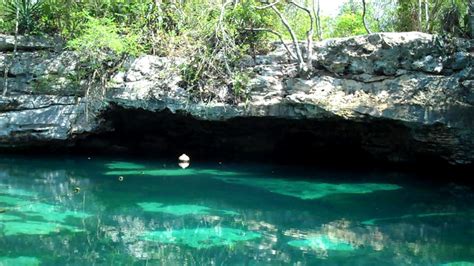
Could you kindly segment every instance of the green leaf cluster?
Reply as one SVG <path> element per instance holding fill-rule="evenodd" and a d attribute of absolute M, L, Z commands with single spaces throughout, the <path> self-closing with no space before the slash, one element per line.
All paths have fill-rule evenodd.
<path fill-rule="evenodd" d="M 29 33 L 35 31 L 37 28 L 36 22 L 41 18 L 43 1 L 27 0 L 3 0 L 0 2 L 1 18 L 2 24 L 8 28 L 11 32 L 15 31 L 16 25 L 15 21 L 18 20 L 18 31 L 21 33 Z"/>
<path fill-rule="evenodd" d="M 125 53 L 135 55 L 140 52 L 140 47 L 137 42 L 138 36 L 132 33 L 125 34 L 121 34 L 115 22 L 109 18 L 100 18 L 88 17 L 86 22 L 83 26 L 84 28 L 82 34 L 68 42 L 68 47 L 75 50 L 86 51 L 90 53 L 97 53 L 104 50 L 109 50 L 120 55 Z"/>

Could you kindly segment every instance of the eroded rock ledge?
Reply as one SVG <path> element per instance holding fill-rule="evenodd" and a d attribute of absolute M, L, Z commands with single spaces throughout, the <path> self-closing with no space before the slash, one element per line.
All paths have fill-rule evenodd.
<path fill-rule="evenodd" d="M 409 33 L 389 33 L 330 40 L 314 44 L 314 76 L 307 80 L 297 78 L 295 65 L 286 55 L 284 48 L 278 45 L 268 54 L 242 60 L 241 67 L 253 74 L 246 90 L 247 102 L 239 104 L 229 103 L 228 98 L 231 88 L 223 85 L 213 98 L 202 102 L 181 85 L 180 65 L 187 59 L 146 56 L 127 61 L 123 71 L 116 74 L 110 81 L 106 99 L 102 102 L 92 102 L 74 93 L 68 94 L 78 83 L 67 78 L 79 68 L 76 56 L 68 51 L 54 51 L 46 41 L 25 41 L 18 56 L 9 69 L 7 76 L 9 95 L 0 98 L 0 146 L 4 150 L 26 149 L 39 146 L 50 149 L 102 151 L 172 156 L 185 151 L 201 158 L 216 156 L 247 156 L 251 158 L 277 158 L 281 160 L 308 160 L 315 163 L 325 160 L 356 160 L 360 158 L 388 162 L 438 162 L 457 165 L 468 165 L 474 163 L 474 41 L 459 39 L 446 41 L 431 35 L 413 32 Z M 0 36 L 0 73 L 4 73 L 9 57 L 8 36 Z M 3 74 L 0 83 L 4 84 Z"/>

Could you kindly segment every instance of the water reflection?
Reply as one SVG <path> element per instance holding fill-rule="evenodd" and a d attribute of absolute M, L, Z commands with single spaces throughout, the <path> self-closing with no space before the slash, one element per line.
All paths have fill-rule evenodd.
<path fill-rule="evenodd" d="M 406 184 L 400 185 L 389 182 L 332 182 L 328 180 L 291 180 L 273 177 L 257 170 L 253 173 L 247 169 L 241 175 L 238 169 L 218 169 L 194 167 L 190 169 L 162 169 L 146 163 L 116 161 L 112 162 L 84 161 L 66 163 L 52 160 L 38 163 L 27 161 L 0 162 L 0 209 L 5 209 L 0 215 L 0 265 L 11 263 L 78 264 L 130 264 L 147 261 L 153 264 L 266 264 L 339 265 L 343 264 L 402 265 L 412 264 L 437 265 L 474 261 L 472 202 L 472 197 L 459 197 L 459 193 L 471 194 L 470 190 L 456 191 L 456 196 L 436 187 L 421 190 Z M 74 187 L 80 187 L 80 193 L 73 193 Z M 116 182 L 120 175 L 128 178 Z"/>

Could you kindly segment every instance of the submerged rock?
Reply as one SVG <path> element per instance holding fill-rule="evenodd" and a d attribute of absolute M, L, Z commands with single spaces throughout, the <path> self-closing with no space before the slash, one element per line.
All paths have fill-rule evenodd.
<path fill-rule="evenodd" d="M 0 219 L 1 223 L 0 230 L 0 235 L 8 236 L 25 235 L 47 235 L 53 233 L 59 233 L 64 231 L 73 232 L 83 232 L 76 224 L 68 224 L 70 219 L 78 221 L 91 217 L 88 213 L 68 209 L 64 207 L 39 201 L 35 193 L 20 189 L 16 189 L 10 188 L 2 190 L 0 185 L 0 208 L 5 209 L 5 213 L 0 213 Z"/>
<path fill-rule="evenodd" d="M 205 206 L 190 204 L 166 205 L 162 203 L 154 202 L 142 202 L 136 204 L 141 207 L 145 212 L 150 212 L 170 214 L 177 216 L 193 215 L 204 216 L 212 214 L 234 215 L 238 215 L 238 213 L 233 211 L 227 210 L 223 210 L 215 209 Z"/>
<path fill-rule="evenodd" d="M 286 56 L 281 44 L 267 55 L 259 56 L 255 62 L 241 64 L 251 77 L 245 89 L 246 101 L 240 104 L 230 104 L 229 88 L 224 85 L 214 97 L 197 99 L 193 93 L 182 86 L 180 67 L 187 59 L 157 57 L 148 55 L 128 60 L 121 71 L 111 78 L 107 90 L 106 101 L 92 102 L 83 98 L 80 90 L 71 94 L 70 88 L 80 88 L 81 81 L 70 80 L 79 66 L 73 53 L 44 50 L 49 44 L 28 44 L 19 54 L 20 61 L 15 63 L 8 78 L 8 97 L 0 97 L 0 148 L 6 150 L 30 149 L 37 146 L 47 149 L 80 150 L 129 153 L 133 152 L 174 157 L 177 151 L 187 150 L 200 157 L 221 157 L 236 154 L 257 159 L 306 160 L 316 163 L 326 159 L 332 161 L 376 160 L 384 162 L 437 163 L 466 165 L 474 163 L 474 71 L 473 41 L 453 38 L 450 50 L 443 48 L 443 42 L 437 36 L 414 32 L 409 33 L 386 33 L 327 40 L 314 44 L 313 75 L 307 79 L 297 78 L 295 64 Z M 10 52 L 9 36 L 0 36 L 0 57 L 6 58 Z M 4 70 L 5 64 L 0 62 L 0 71 Z"/>
<path fill-rule="evenodd" d="M 37 266 L 41 265 L 41 261 L 37 258 L 33 257 L 29 257 L 21 256 L 19 257 L 0 257 L 0 265 L 3 266 L 20 266 L 18 265 L 25 266 Z"/>
<path fill-rule="evenodd" d="M 462 261 L 455 261 L 457 262 L 452 262 L 441 264 L 439 265 L 442 266 L 474 266 L 474 262 Z"/>
<path fill-rule="evenodd" d="M 121 176 L 130 175 L 140 175 L 160 177 L 177 176 L 177 177 L 186 176 L 198 176 L 202 175 L 207 176 L 229 176 L 240 175 L 241 173 L 232 172 L 228 171 L 221 171 L 213 169 L 142 169 L 122 169 L 118 170 L 108 171 L 104 175 L 123 175 Z"/>
<path fill-rule="evenodd" d="M 2 223 L 3 230 L 2 231 L 2 235 L 6 236 L 29 235 L 47 235 L 53 233 L 58 233 L 66 231 L 69 232 L 82 232 L 83 230 L 77 227 L 56 223 L 49 222 L 29 221 L 8 221 Z"/>
<path fill-rule="evenodd" d="M 134 163 L 128 162 L 114 162 L 106 164 L 108 165 L 105 166 L 110 169 L 130 170 L 132 170 L 145 169 L 146 167 L 142 165 Z"/>
<path fill-rule="evenodd" d="M 163 244 L 170 244 L 183 245 L 198 249 L 204 249 L 222 246 L 233 246 L 239 243 L 257 239 L 262 236 L 258 233 L 231 228 L 221 227 L 215 227 L 211 228 L 181 229 L 177 230 L 163 231 L 155 231 L 144 233 L 141 239 L 148 241 L 157 242 Z"/>
<path fill-rule="evenodd" d="M 352 251 L 356 249 L 353 245 L 343 240 L 332 237 L 322 235 L 320 236 L 316 236 L 310 237 L 306 239 L 300 240 L 293 240 L 288 242 L 288 245 L 299 248 L 302 248 L 318 250 L 346 251 Z"/>
<path fill-rule="evenodd" d="M 429 213 L 409 214 L 398 217 L 377 218 L 371 219 L 364 221 L 361 222 L 361 224 L 369 226 L 372 226 L 377 225 L 384 222 L 391 222 L 395 221 L 396 222 L 401 220 L 418 219 L 428 218 L 429 219 L 437 218 L 441 218 L 445 219 L 446 217 L 467 216 L 473 215 L 474 213 L 464 212 L 440 212 L 436 213 Z"/>
<path fill-rule="evenodd" d="M 392 184 L 360 183 L 361 184 L 339 183 L 334 184 L 315 182 L 268 178 L 244 178 L 222 177 L 214 177 L 225 182 L 254 187 L 266 190 L 270 192 L 293 197 L 299 198 L 303 200 L 313 200 L 323 198 L 331 195 L 344 194 L 366 194 L 381 191 L 388 191 L 401 189 L 402 187 Z"/>

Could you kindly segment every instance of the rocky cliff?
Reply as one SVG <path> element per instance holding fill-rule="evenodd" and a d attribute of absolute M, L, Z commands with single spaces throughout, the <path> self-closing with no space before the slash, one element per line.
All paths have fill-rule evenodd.
<path fill-rule="evenodd" d="M 245 157 L 258 159 L 303 160 L 312 163 L 325 161 L 374 160 L 385 162 L 436 162 L 459 165 L 473 164 L 474 160 L 474 42 L 462 39 L 445 39 L 426 34 L 414 33 L 387 33 L 323 41 L 314 45 L 313 76 L 309 79 L 298 78 L 296 66 L 290 59 L 281 45 L 276 44 L 274 50 L 268 54 L 241 59 L 241 68 L 251 76 L 243 91 L 246 100 L 238 104 L 228 100 L 233 88 L 223 83 L 211 97 L 207 98 L 182 86 L 181 65 L 187 61 L 182 58 L 162 58 L 148 55 L 129 60 L 107 82 L 106 94 L 103 98 L 92 100 L 77 89 L 85 82 L 75 78 L 82 67 L 76 54 L 59 49 L 52 41 L 25 37 L 19 38 L 18 54 L 13 58 L 13 37 L 0 35 L 0 73 L 7 73 L 0 78 L 1 87 L 7 86 L 7 94 L 0 98 L 0 146 L 4 151 L 29 150 L 34 147 L 48 150 L 59 149 L 67 151 L 146 153 L 164 157 L 186 152 L 198 158 L 219 157 Z"/>

